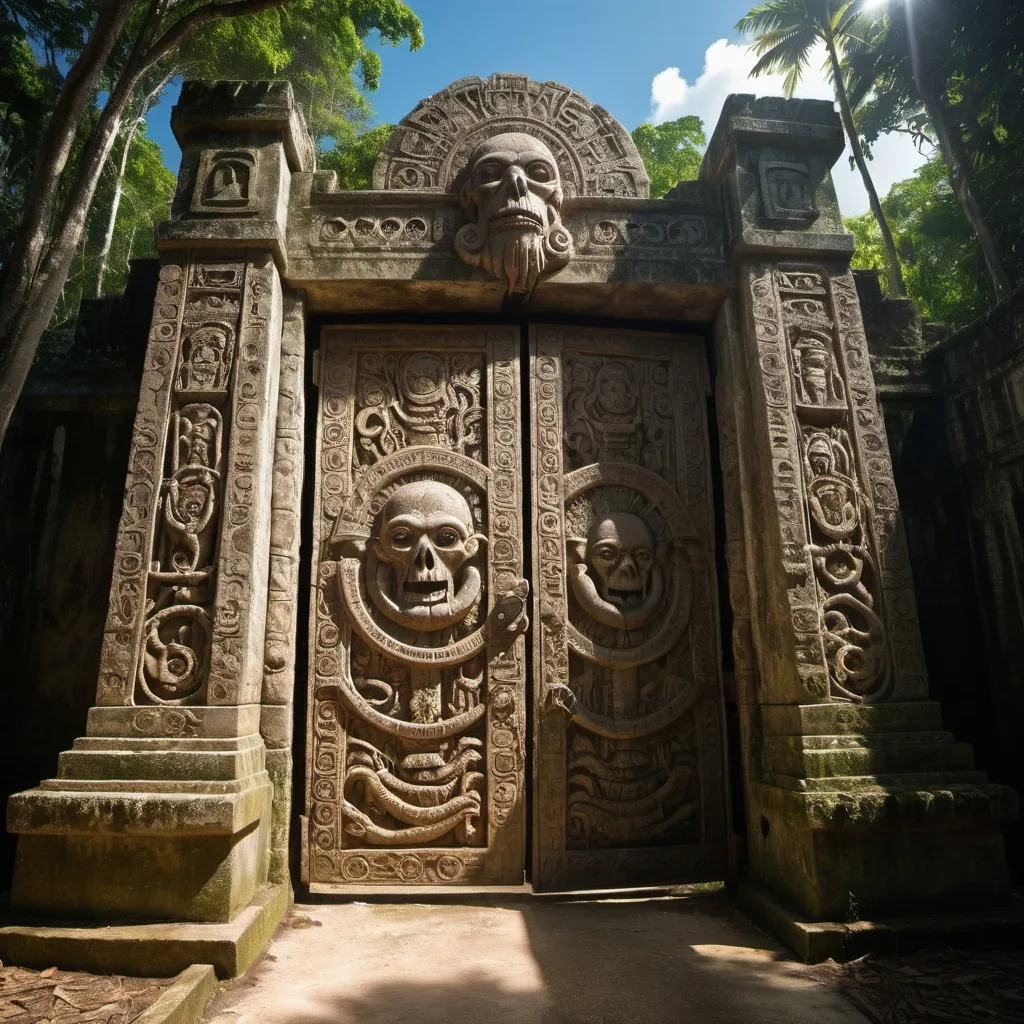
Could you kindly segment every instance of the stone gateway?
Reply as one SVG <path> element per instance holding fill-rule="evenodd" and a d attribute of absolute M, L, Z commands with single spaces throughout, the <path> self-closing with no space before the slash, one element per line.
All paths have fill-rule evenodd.
<path fill-rule="evenodd" d="M 373 191 L 345 192 L 314 166 L 314 151 L 287 83 L 186 83 L 172 121 L 183 155 L 173 216 L 158 232 L 162 259 L 130 454 L 95 705 L 56 777 L 10 799 L 7 826 L 20 837 L 11 903 L 27 922 L 56 917 L 74 927 L 0 929 L 0 954 L 102 968 L 168 970 L 212 957 L 223 976 L 245 969 L 288 904 L 292 878 L 312 892 L 357 893 L 376 886 L 530 885 L 537 891 L 622 888 L 737 877 L 748 906 L 770 922 L 847 921 L 852 900 L 866 916 L 998 903 L 1008 887 L 1000 824 L 1017 813 L 1014 792 L 988 783 L 930 701 L 900 510 L 844 231 L 829 172 L 845 141 L 830 102 L 729 97 L 697 180 L 655 201 L 631 137 L 608 113 L 565 86 L 501 74 L 461 80 L 419 104 L 394 132 L 376 166 Z M 124 940 L 97 951 L 86 923 L 115 921 Z"/>

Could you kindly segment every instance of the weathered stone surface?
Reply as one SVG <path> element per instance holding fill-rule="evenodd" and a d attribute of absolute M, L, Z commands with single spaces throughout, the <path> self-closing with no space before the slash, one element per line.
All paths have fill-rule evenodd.
<path fill-rule="evenodd" d="M 541 890 L 599 887 L 721 877 L 726 871 L 724 748 L 713 565 L 712 514 L 704 402 L 708 384 L 702 346 L 693 338 L 637 332 L 538 326 L 531 330 L 534 561 L 535 809 L 533 882 Z"/>
<path fill-rule="evenodd" d="M 733 650 L 744 744 L 748 847 L 753 875 L 813 918 L 842 919 L 851 901 L 871 914 L 940 899 L 966 905 L 998 901 L 1008 890 L 1000 823 L 1016 816 L 1016 795 L 975 772 L 971 750 L 940 731 L 935 705 L 915 705 L 928 695 L 912 582 L 881 411 L 877 402 L 856 289 L 846 263 L 823 258 L 844 251 L 842 236 L 825 239 L 821 229 L 841 227 L 827 172 L 842 138 L 831 105 L 731 97 L 701 172 L 721 186 L 731 213 L 739 291 L 724 309 L 718 328 L 718 410 L 723 449 L 730 594 L 735 618 Z M 780 169 L 783 157 L 792 163 L 794 149 L 807 151 L 803 171 Z M 780 217 L 780 193 L 791 199 L 790 216 Z"/>

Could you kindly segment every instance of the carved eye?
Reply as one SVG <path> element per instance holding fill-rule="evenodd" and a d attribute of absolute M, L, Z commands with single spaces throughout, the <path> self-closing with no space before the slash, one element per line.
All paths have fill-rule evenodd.
<path fill-rule="evenodd" d="M 459 542 L 460 538 L 458 534 L 454 530 L 448 529 L 441 529 L 436 535 L 435 542 L 438 547 L 445 548 L 449 548 L 454 546 Z"/>
<path fill-rule="evenodd" d="M 405 529 L 397 529 L 391 535 L 391 543 L 393 547 L 399 548 L 410 547 L 412 540 L 411 533 Z"/>
<path fill-rule="evenodd" d="M 602 561 L 609 562 L 614 562 L 617 557 L 617 551 L 614 547 L 608 546 L 600 546 L 595 551 L 595 558 Z"/>
<path fill-rule="evenodd" d="M 544 182 L 549 182 L 553 180 L 554 174 L 550 166 L 546 163 L 542 161 L 535 161 L 529 165 L 526 169 L 528 176 L 535 181 Z"/>
<path fill-rule="evenodd" d="M 502 175 L 502 167 L 498 164 L 493 162 L 489 162 L 482 165 L 479 169 L 478 174 L 479 180 L 483 183 L 493 182 L 499 180 Z"/>
<path fill-rule="evenodd" d="M 646 569 L 650 567 L 653 562 L 653 554 L 651 550 L 645 548 L 641 548 L 634 551 L 634 558 L 637 565 L 640 569 Z"/>

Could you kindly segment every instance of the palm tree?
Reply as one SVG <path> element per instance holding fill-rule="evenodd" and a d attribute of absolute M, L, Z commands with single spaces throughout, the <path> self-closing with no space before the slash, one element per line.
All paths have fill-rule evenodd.
<path fill-rule="evenodd" d="M 896 297 L 905 297 L 906 291 L 894 241 L 869 171 L 846 86 L 840 56 L 847 34 L 858 18 L 856 0 L 766 0 L 755 5 L 736 25 L 737 30 L 754 35 L 753 49 L 759 58 L 751 72 L 751 77 L 785 71 L 784 89 L 787 96 L 792 96 L 807 66 L 811 51 L 819 42 L 824 44 L 827 54 L 826 68 L 834 88 L 842 120 L 855 162 L 861 174 L 871 209 L 879 228 L 886 254 L 887 276 L 890 294 Z"/>

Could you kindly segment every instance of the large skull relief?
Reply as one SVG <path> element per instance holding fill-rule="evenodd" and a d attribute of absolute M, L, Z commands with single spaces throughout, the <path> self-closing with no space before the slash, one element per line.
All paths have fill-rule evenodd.
<path fill-rule="evenodd" d="M 576 565 L 570 576 L 573 592 L 584 611 L 600 623 L 619 629 L 635 629 L 644 627 L 658 610 L 664 591 L 662 572 L 655 566 L 655 544 L 650 528 L 642 518 L 630 513 L 618 512 L 599 517 L 594 523 L 585 541 L 578 539 L 571 542 Z"/>
<path fill-rule="evenodd" d="M 561 222 L 560 212 L 563 196 L 559 170 L 551 150 L 540 140 L 524 133 L 508 133 L 492 137 L 477 146 L 470 158 L 467 174 L 460 196 L 460 204 L 470 221 L 456 234 L 455 245 L 458 255 L 471 266 L 479 266 L 507 284 L 510 293 L 530 293 L 541 274 L 564 267 L 572 255 L 572 238 Z"/>
<path fill-rule="evenodd" d="M 480 595 L 482 584 L 479 569 L 467 563 L 477 554 L 483 537 L 473 532 L 472 514 L 466 499 L 449 485 L 436 481 L 421 481 L 402 485 L 393 492 L 382 509 L 380 533 L 373 550 L 374 558 L 367 568 L 367 586 L 371 599 L 382 613 L 398 624 L 421 631 L 435 631 L 453 625 L 465 617 Z"/>

